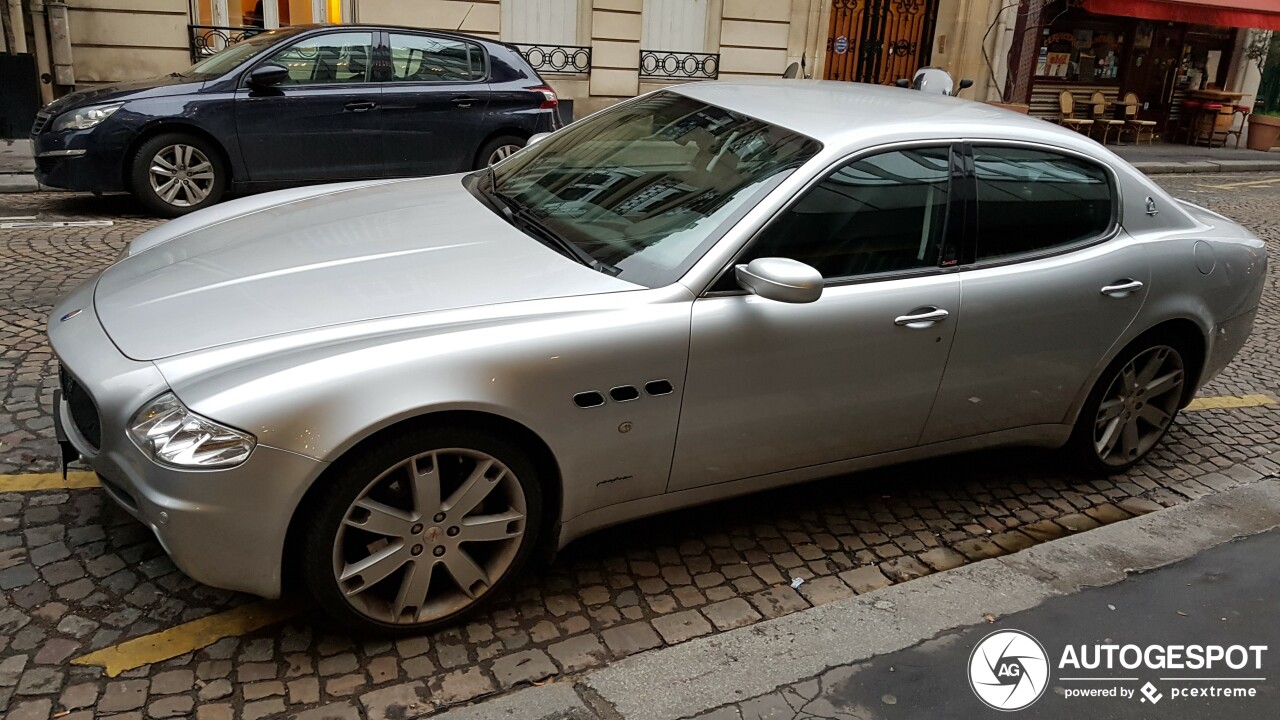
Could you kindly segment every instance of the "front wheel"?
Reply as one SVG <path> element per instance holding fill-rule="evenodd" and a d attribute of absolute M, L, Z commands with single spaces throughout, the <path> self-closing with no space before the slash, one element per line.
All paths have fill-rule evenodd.
<path fill-rule="evenodd" d="M 132 192 L 149 211 L 164 217 L 176 217 L 214 204 L 220 200 L 226 188 L 228 172 L 217 149 L 204 139 L 184 133 L 166 133 L 145 141 L 133 158 L 130 179 Z"/>
<path fill-rule="evenodd" d="M 430 426 L 409 431 L 372 447 L 339 470 L 310 519 L 305 538 L 303 564 L 306 583 L 319 604 L 328 614 L 361 632 L 389 635 L 415 634 L 452 624 L 501 591 L 524 567 L 540 531 L 541 493 L 534 467 L 521 448 L 486 434 L 462 429 Z"/>
<path fill-rule="evenodd" d="M 1186 373 L 1183 352 L 1174 344 L 1157 338 L 1126 350 L 1103 374 L 1082 409 L 1071 441 L 1075 453 L 1088 468 L 1104 474 L 1118 473 L 1136 464 L 1152 450 L 1166 434 L 1182 404 L 1186 381 Z"/>

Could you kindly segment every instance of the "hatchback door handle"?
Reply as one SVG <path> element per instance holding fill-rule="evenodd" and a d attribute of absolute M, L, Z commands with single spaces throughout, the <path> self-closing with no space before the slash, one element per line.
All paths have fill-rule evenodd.
<path fill-rule="evenodd" d="M 463 109 L 470 108 L 477 100 L 477 98 L 466 96 L 459 96 L 451 99 L 451 103 L 456 107 Z"/>
<path fill-rule="evenodd" d="M 1130 279 L 1117 280 L 1114 284 L 1106 286 L 1101 288 L 1101 293 L 1105 295 L 1116 296 L 1122 297 L 1142 288 L 1144 285 L 1142 282 Z"/>
<path fill-rule="evenodd" d="M 949 312 L 945 310 L 933 307 L 921 308 L 911 314 L 897 317 L 894 322 L 898 326 L 904 326 L 914 328 L 923 328 L 928 327 L 949 317 Z"/>
<path fill-rule="evenodd" d="M 369 101 L 361 101 L 357 102 L 348 103 L 344 106 L 345 110 L 356 112 L 364 112 L 376 107 L 376 103 Z"/>

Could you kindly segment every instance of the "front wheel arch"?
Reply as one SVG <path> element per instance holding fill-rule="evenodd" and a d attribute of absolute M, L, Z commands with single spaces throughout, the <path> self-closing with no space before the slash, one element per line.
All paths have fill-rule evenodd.
<path fill-rule="evenodd" d="M 129 192 L 133 193 L 132 180 L 132 161 L 144 143 L 159 135 L 174 133 L 189 134 L 207 142 L 214 148 L 227 171 L 227 187 L 230 188 L 236 177 L 234 167 L 225 146 L 212 134 L 196 125 L 180 122 L 159 122 L 147 127 L 131 140 L 125 152 L 121 170 L 123 187 Z"/>
<path fill-rule="evenodd" d="M 563 489 L 559 466 L 550 448 L 540 436 L 524 425 L 511 419 L 490 413 L 475 411 L 452 410 L 428 413 L 405 419 L 371 433 L 347 449 L 314 480 L 295 508 L 289 523 L 281 558 L 283 592 L 289 592 L 302 587 L 300 564 L 289 561 L 302 551 L 302 543 L 306 521 L 334 475 L 343 472 L 346 467 L 344 460 L 357 457 L 370 446 L 389 436 L 412 431 L 423 426 L 444 424 L 493 434 L 509 439 L 527 452 L 534 464 L 542 492 L 543 532 L 534 551 L 534 560 L 550 561 L 557 549 L 560 532 Z"/>

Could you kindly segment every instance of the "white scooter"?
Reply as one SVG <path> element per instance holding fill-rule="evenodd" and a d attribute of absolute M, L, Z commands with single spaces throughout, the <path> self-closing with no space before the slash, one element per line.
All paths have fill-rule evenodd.
<path fill-rule="evenodd" d="M 927 93 L 954 96 L 958 95 L 960 91 L 973 86 L 973 80 L 967 78 L 961 79 L 957 88 L 949 73 L 941 68 L 933 67 L 923 67 L 917 70 L 912 80 L 903 78 L 896 81 L 898 87 L 913 89 Z"/>

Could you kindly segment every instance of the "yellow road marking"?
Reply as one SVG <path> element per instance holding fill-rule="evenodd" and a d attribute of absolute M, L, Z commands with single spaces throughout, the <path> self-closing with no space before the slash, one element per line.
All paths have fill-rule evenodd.
<path fill-rule="evenodd" d="M 1215 409 L 1226 409 L 1255 407 L 1276 404 L 1276 400 L 1269 396 L 1260 394 L 1234 396 L 1200 397 L 1194 399 L 1185 409 L 1189 411 L 1195 411 Z"/>
<path fill-rule="evenodd" d="M 95 473 L 83 471 L 69 472 L 64 480 L 61 473 L 18 474 L 12 475 L 0 474 L 0 492 L 22 492 L 48 490 L 98 488 L 100 483 Z"/>
<path fill-rule="evenodd" d="M 297 613 L 296 607 L 277 601 L 260 601 L 192 621 L 161 631 L 129 640 L 73 659 L 72 664 L 102 666 L 109 677 L 146 665 L 174 658 L 208 646 L 224 638 L 244 635 L 288 619 Z"/>
<path fill-rule="evenodd" d="M 1196 183 L 1200 187 L 1204 187 L 1216 189 L 1234 189 L 1240 187 L 1262 185 L 1280 182 L 1280 177 L 1267 178 L 1267 179 L 1220 184 L 1216 184 Z"/>

